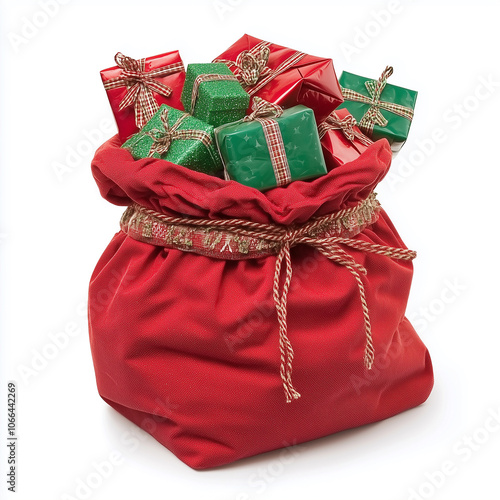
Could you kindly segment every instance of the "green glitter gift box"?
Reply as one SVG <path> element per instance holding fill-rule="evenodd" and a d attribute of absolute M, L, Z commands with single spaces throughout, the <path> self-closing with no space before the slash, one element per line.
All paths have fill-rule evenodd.
<path fill-rule="evenodd" d="M 166 105 L 162 105 L 157 112 L 140 131 L 125 142 L 122 147 L 128 149 L 135 159 L 151 157 L 164 159 L 197 171 L 213 175 L 219 175 L 222 171 L 222 165 L 220 157 L 216 149 L 214 138 L 214 126 L 197 119 L 186 113 Z"/>
<path fill-rule="evenodd" d="M 363 133 L 374 140 L 385 138 L 390 142 L 392 151 L 398 151 L 407 139 L 413 116 L 417 95 L 416 91 L 393 85 L 387 83 L 387 79 L 393 72 L 393 67 L 387 67 L 377 81 L 343 71 L 339 81 L 345 101 L 337 109 L 346 108 L 353 115 Z"/>
<path fill-rule="evenodd" d="M 204 64 L 189 64 L 186 73 L 186 78 L 181 97 L 184 109 L 196 117 L 216 127 L 228 123 L 236 121 L 244 117 L 249 104 L 250 97 L 243 89 L 237 79 L 224 63 L 208 63 Z"/>
<path fill-rule="evenodd" d="M 327 173 L 313 110 L 299 104 L 264 122 L 272 122 L 270 130 L 268 124 L 247 118 L 244 120 L 217 128 L 215 132 L 217 143 L 225 167 L 226 177 L 261 191 L 275 187 L 285 185 L 292 181 L 316 178 Z M 259 102 L 257 96 L 254 101 Z"/>

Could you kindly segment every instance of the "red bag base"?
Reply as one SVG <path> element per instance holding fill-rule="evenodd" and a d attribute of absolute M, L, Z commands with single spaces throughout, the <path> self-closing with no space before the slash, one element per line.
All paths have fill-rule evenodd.
<path fill-rule="evenodd" d="M 191 468 L 199 470 L 225 465 L 240 459 L 324 437 L 337 432 L 386 419 L 422 403 L 427 399 L 433 384 L 432 365 L 427 351 L 424 357 L 422 372 L 400 382 L 387 391 L 383 390 L 379 384 L 366 394 L 371 375 L 365 378 L 362 373 L 352 378 L 351 383 L 356 396 L 333 400 L 319 408 L 307 398 L 299 410 L 291 407 L 300 404 L 300 400 L 290 405 L 285 405 L 279 389 L 274 407 L 269 409 L 271 417 L 265 419 L 266 409 L 261 407 L 253 417 L 261 420 L 261 425 L 250 430 L 246 424 L 239 425 L 237 421 L 229 426 L 224 419 L 229 415 L 220 412 L 208 414 L 202 430 L 182 428 L 182 423 L 176 422 L 174 413 L 177 408 L 175 404 L 166 402 L 167 411 L 161 409 L 162 401 L 158 401 L 158 415 L 129 408 L 103 397 L 108 404 L 126 418 L 150 434 Z M 401 326 L 407 331 L 408 339 L 417 337 L 407 321 Z M 413 348 L 421 351 L 425 349 L 420 341 Z M 400 352 L 402 361 L 413 352 Z M 392 363 L 390 352 L 386 363 Z M 391 352 L 396 352 L 396 341 Z M 290 421 L 295 423 L 292 430 Z M 379 373 L 376 367 L 374 373 Z"/>
<path fill-rule="evenodd" d="M 293 348 L 293 384 L 302 397 L 286 404 L 280 372 L 279 325 L 272 293 L 276 255 L 240 260 L 225 260 L 139 241 L 120 231 L 114 236 L 98 263 L 91 279 L 89 295 L 89 318 L 90 340 L 99 394 L 116 410 L 151 434 L 191 468 L 202 469 L 223 465 L 245 457 L 323 437 L 342 430 L 384 419 L 425 402 L 433 386 L 433 373 L 428 351 L 404 315 L 413 271 L 411 262 L 343 246 L 344 251 L 367 271 L 362 277 L 369 312 L 375 357 L 371 371 L 364 367 L 366 338 L 358 284 L 347 267 L 329 259 L 313 247 L 302 244 L 292 247 L 290 253 L 293 272 L 287 307 L 288 337 Z M 385 140 L 374 143 L 354 161 L 344 164 L 312 182 L 299 181 L 264 193 L 156 159 L 133 160 L 114 137 L 99 149 L 91 166 L 102 195 L 112 203 L 127 206 L 135 203 L 166 215 L 212 219 L 238 218 L 261 223 L 284 225 L 297 224 L 353 206 L 367 199 L 387 172 L 391 159 L 390 147 Z M 406 248 L 386 213 L 381 209 L 378 219 L 352 238 L 367 244 Z"/>

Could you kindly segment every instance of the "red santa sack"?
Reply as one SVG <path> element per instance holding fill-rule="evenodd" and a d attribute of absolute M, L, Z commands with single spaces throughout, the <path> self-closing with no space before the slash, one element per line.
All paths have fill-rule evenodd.
<path fill-rule="evenodd" d="M 262 193 L 250 187 L 198 173 L 160 159 L 134 160 L 115 137 L 99 148 L 91 166 L 102 196 L 113 204 L 127 206 L 120 227 L 97 264 L 90 283 L 89 300 L 90 340 L 99 393 L 109 405 L 152 435 L 191 468 L 204 469 L 384 419 L 425 402 L 434 380 L 429 353 L 404 315 L 412 277 L 412 252 L 407 249 L 372 191 L 390 168 L 391 150 L 385 139 L 375 143 L 356 159 L 311 182 L 300 181 Z"/>

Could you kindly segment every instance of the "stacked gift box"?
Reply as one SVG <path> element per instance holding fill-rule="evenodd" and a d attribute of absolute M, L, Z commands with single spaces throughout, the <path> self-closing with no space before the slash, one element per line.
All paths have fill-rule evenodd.
<path fill-rule="evenodd" d="M 417 92 L 387 83 L 394 69 L 388 66 L 376 80 L 345 72 L 337 79 L 332 60 L 313 56 L 245 35 L 211 62 L 188 65 L 186 70 L 177 51 L 137 60 L 118 53 L 115 58 L 116 66 L 102 71 L 101 76 L 117 123 L 120 139 L 135 159 L 151 157 L 163 159 L 203 173 L 226 178 L 263 191 L 271 188 L 285 186 L 292 182 L 312 180 L 354 160 L 364 153 L 375 140 L 387 140 L 395 154 L 408 138 Z"/>

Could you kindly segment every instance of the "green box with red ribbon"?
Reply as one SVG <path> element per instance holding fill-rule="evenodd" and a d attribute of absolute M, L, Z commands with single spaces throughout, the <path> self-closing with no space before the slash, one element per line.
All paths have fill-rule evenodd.
<path fill-rule="evenodd" d="M 344 101 L 337 109 L 346 108 L 357 121 L 362 132 L 373 140 L 384 138 L 388 140 L 393 151 L 398 151 L 407 139 L 413 117 L 417 95 L 416 91 L 386 83 L 393 71 L 392 67 L 387 67 L 378 80 L 370 79 L 344 71 L 339 79 Z"/>
<path fill-rule="evenodd" d="M 189 114 L 166 105 L 162 105 L 154 115 L 140 131 L 125 142 L 122 147 L 129 150 L 134 159 L 138 159 L 151 157 L 164 159 L 182 166 L 211 175 L 220 175 L 222 171 L 222 163 L 215 144 L 214 131 L 213 126 L 195 118 Z"/>
<path fill-rule="evenodd" d="M 253 113 L 238 122 L 219 127 L 215 131 L 217 143 L 224 165 L 227 178 L 262 191 L 279 186 L 284 186 L 293 181 L 311 179 L 318 177 L 327 173 L 313 110 L 302 105 L 295 106 L 284 111 L 278 106 L 256 97 L 253 102 Z"/>

